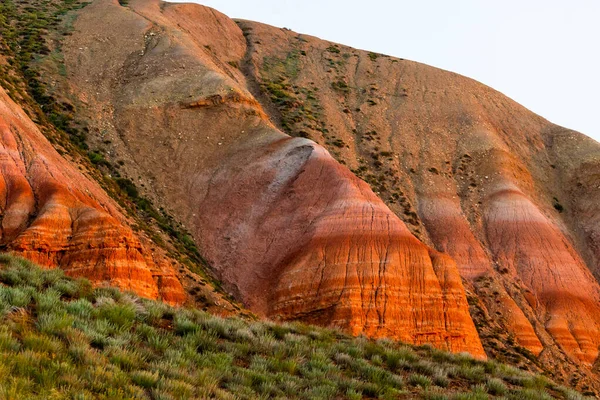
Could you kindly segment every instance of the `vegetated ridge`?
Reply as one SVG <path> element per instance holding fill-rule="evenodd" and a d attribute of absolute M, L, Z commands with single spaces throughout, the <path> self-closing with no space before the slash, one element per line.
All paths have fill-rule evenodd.
<path fill-rule="evenodd" d="M 513 367 L 492 361 L 479 361 L 464 353 L 456 355 L 435 349 L 430 346 L 413 347 L 386 340 L 370 340 L 364 337 L 354 338 L 337 331 L 294 323 L 253 322 L 237 318 L 224 319 L 196 309 L 170 307 L 164 303 L 148 300 L 111 288 L 93 289 L 89 280 L 68 278 L 59 270 L 44 270 L 25 260 L 3 255 L 0 259 L 0 314 L 4 322 L 0 328 L 0 397 L 5 400 L 90 398 L 99 399 L 194 399 L 202 398 L 233 399 L 277 398 L 308 399 L 344 398 L 353 399 L 369 398 L 478 399 L 498 398 L 509 399 L 584 399 L 581 395 L 542 376 L 530 374 Z"/>

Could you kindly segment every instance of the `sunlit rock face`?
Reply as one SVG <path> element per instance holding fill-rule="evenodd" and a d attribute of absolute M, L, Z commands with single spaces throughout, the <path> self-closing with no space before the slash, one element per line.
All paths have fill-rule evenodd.
<path fill-rule="evenodd" d="M 185 301 L 185 292 L 174 273 L 166 262 L 148 252 L 127 225 L 124 219 L 102 190 L 57 153 L 22 110 L 0 89 L 0 198 L 2 245 L 7 249 L 47 267 L 60 267 L 73 276 L 85 277 L 98 284 L 108 284 L 132 291 L 147 298 L 160 299 L 176 304 Z"/>
<path fill-rule="evenodd" d="M 242 30 L 232 20 L 215 11 L 198 5 L 164 4 L 153 1 L 131 1 L 129 10 L 108 1 L 97 1 L 81 10 L 74 34 L 65 41 L 64 53 L 74 91 L 88 106 L 94 119 L 114 145 L 110 152 L 128 161 L 122 170 L 148 184 L 148 196 L 171 211 L 192 231 L 203 255 L 227 289 L 255 313 L 275 319 L 297 320 L 339 327 L 355 334 L 402 339 L 412 343 L 428 343 L 454 351 L 468 351 L 479 357 L 486 357 L 468 310 L 465 293 L 457 267 L 450 257 L 440 254 L 418 240 L 369 187 L 312 140 L 290 138 L 275 127 L 251 88 L 253 84 L 239 68 L 249 49 Z"/>
<path fill-rule="evenodd" d="M 468 309 L 466 291 L 504 332 L 549 365 L 591 365 L 597 358 L 599 320 L 598 215 L 600 147 L 580 134 L 557 127 L 490 88 L 462 76 L 409 61 L 361 51 L 293 32 L 246 21 L 236 21 L 203 6 L 131 0 L 128 9 L 108 0 L 98 0 L 83 9 L 63 47 L 72 92 L 86 104 L 93 131 L 103 134 L 90 140 L 110 139 L 114 158 L 127 160 L 122 172 L 145 183 L 145 194 L 174 214 L 190 230 L 208 263 L 230 292 L 259 315 L 286 320 L 298 320 L 339 327 L 355 334 L 395 338 L 483 356 L 483 349 Z M 19 209 L 15 209 L 12 225 L 18 225 Z"/>

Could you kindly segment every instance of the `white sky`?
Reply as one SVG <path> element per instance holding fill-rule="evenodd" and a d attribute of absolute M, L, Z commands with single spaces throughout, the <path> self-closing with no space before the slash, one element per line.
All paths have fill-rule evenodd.
<path fill-rule="evenodd" d="M 232 17 L 253 20 L 311 35 L 359 48 L 417 61 L 456 72 L 475 79 L 496 89 L 553 122 L 584 133 L 600 141 L 600 119 L 594 116 L 600 113 L 600 0 L 346 0 L 187 0 L 210 6 Z"/>

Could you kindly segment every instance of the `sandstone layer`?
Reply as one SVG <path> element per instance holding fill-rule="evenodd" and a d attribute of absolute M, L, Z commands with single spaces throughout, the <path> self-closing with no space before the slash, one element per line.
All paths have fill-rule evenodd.
<path fill-rule="evenodd" d="M 132 0 L 126 8 L 111 0 L 96 0 L 80 11 L 73 34 L 65 39 L 63 48 L 71 92 L 79 98 L 79 116 L 90 123 L 90 146 L 106 155 L 151 198 L 174 214 L 192 233 L 204 257 L 231 293 L 260 315 L 338 326 L 356 334 L 391 337 L 485 356 L 465 299 L 491 316 L 506 338 L 529 350 L 548 367 L 596 363 L 600 341 L 600 231 L 598 202 L 600 146 L 582 135 L 550 123 L 492 89 L 459 75 L 410 61 L 357 50 L 286 30 L 247 21 L 235 21 L 205 6 Z M 500 340 L 486 334 L 486 350 L 492 352 Z M 475 320 L 483 337 L 488 322 Z"/>
<path fill-rule="evenodd" d="M 61 267 L 71 276 L 85 277 L 97 284 L 117 286 L 151 299 L 159 298 L 174 304 L 182 303 L 186 296 L 178 279 L 166 259 L 156 256 L 141 244 L 140 240 L 127 225 L 123 217 L 102 190 L 57 153 L 31 120 L 7 95 L 0 87 L 0 184 L 1 244 L 5 250 L 12 251 L 47 267 Z"/>
<path fill-rule="evenodd" d="M 131 1 L 128 8 L 111 1 L 99 0 L 84 8 L 76 21 L 74 34 L 66 40 L 64 50 L 69 82 L 85 107 L 95 145 L 110 141 L 106 152 L 125 163 L 121 169 L 135 180 L 157 204 L 164 205 L 192 231 L 204 257 L 228 289 L 257 314 L 277 319 L 298 320 L 339 327 L 356 334 L 395 338 L 414 343 L 429 343 L 454 351 L 468 351 L 479 357 L 486 357 L 469 313 L 463 285 L 454 260 L 422 244 L 363 181 L 333 159 L 325 149 L 312 141 L 288 136 L 275 127 L 253 92 L 253 84 L 240 69 L 249 50 L 243 32 L 234 21 L 211 9 L 195 5 L 169 4 L 156 1 Z"/>

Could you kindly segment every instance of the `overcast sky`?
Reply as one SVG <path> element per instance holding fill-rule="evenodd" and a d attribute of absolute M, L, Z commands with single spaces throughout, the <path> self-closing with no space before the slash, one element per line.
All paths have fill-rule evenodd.
<path fill-rule="evenodd" d="M 248 19 L 290 29 L 354 47 L 414 60 L 462 74 L 482 82 L 502 92 L 528 108 L 555 123 L 580 131 L 600 141 L 600 61 L 600 0 L 506 0 L 500 1 L 478 0 L 265 0 L 192 0 L 216 9 L 234 18 Z"/>

